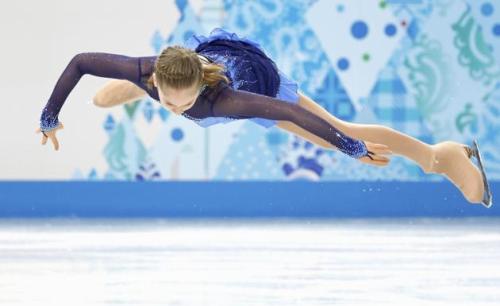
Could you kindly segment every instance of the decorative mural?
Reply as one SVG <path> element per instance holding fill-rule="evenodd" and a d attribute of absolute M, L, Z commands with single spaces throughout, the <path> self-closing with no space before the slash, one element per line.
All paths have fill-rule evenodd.
<path fill-rule="evenodd" d="M 204 0 L 202 9 L 196 14 L 188 0 L 177 0 L 176 4 L 181 16 L 176 27 L 165 38 L 159 28 L 151 30 L 151 54 L 157 54 L 168 45 L 183 44 L 193 33 L 207 35 L 215 27 L 221 27 L 258 42 L 284 73 L 299 84 L 299 89 L 337 117 L 348 121 L 386 125 L 429 143 L 450 139 L 466 143 L 478 138 L 491 180 L 500 180 L 500 30 L 500 1 L 424 0 L 349 1 L 343 0 Z M 248 120 L 242 120 L 204 129 L 181 116 L 175 116 L 148 97 L 123 106 L 121 117 L 109 115 L 102 126 L 110 138 L 101 150 L 108 168 L 100 173 L 95 169 L 75 170 L 79 178 L 86 177 L 90 180 L 311 180 L 442 180 L 438 175 L 426 175 L 413 163 L 401 157 L 394 156 L 389 166 L 381 168 L 363 164 L 336 151 L 325 149 L 275 127 L 267 129 Z"/>

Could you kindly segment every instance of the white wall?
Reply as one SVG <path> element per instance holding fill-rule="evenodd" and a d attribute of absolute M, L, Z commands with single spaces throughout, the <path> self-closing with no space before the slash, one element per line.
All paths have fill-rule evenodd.
<path fill-rule="evenodd" d="M 104 162 L 100 151 L 107 138 L 101 126 L 109 109 L 103 110 L 91 104 L 90 100 L 97 89 L 109 80 L 92 76 L 84 76 L 68 98 L 59 117 L 66 127 L 57 134 L 62 148 L 56 152 L 49 140 L 46 146 L 40 146 L 41 135 L 34 132 L 39 125 L 40 114 L 58 78 L 72 57 L 79 52 L 94 51 L 117 53 L 135 56 L 154 54 L 150 42 L 152 34 L 157 29 L 165 36 L 174 28 L 180 16 L 173 0 L 151 0 L 143 2 L 112 0 L 103 1 L 91 0 L 80 1 L 53 0 L 49 1 L 15 1 L 3 2 L 0 12 L 0 37 L 2 37 L 0 87 L 2 95 L 2 109 L 0 113 L 1 148 L 0 153 L 0 179 L 66 179 L 71 176 L 75 163 L 83 168 Z M 201 8 L 202 0 L 189 2 L 196 11 Z"/>

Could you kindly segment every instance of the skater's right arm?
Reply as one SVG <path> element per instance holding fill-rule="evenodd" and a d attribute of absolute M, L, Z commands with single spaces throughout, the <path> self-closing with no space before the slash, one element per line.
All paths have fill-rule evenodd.
<path fill-rule="evenodd" d="M 101 77 L 126 80 L 130 81 L 139 86 L 144 87 L 141 83 L 141 78 L 151 69 L 154 62 L 155 56 L 141 57 L 134 57 L 117 54 L 98 52 L 84 52 L 76 55 L 72 58 L 57 81 L 53 90 L 41 114 L 39 127 L 36 132 L 45 134 L 41 143 L 46 144 L 47 138 L 51 138 L 55 148 L 58 149 L 57 139 L 54 134 L 56 130 L 62 128 L 62 124 L 58 118 L 59 113 L 65 101 L 71 92 L 83 75 L 88 74 Z"/>
<path fill-rule="evenodd" d="M 86 74 L 102 77 L 128 80 L 136 84 L 140 83 L 141 77 L 140 57 L 133 57 L 116 54 L 97 52 L 88 52 L 75 55 L 71 60 L 59 78 L 42 112 L 40 119 L 40 129 L 45 132 L 56 128 L 59 124 L 58 115 L 65 101 L 82 76 Z"/>

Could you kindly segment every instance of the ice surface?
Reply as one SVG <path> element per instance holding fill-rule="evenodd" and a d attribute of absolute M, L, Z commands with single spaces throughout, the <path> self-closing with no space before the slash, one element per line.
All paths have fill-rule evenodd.
<path fill-rule="evenodd" d="M 199 220 L 195 221 L 145 220 L 0 220 L 0 305 L 209 305 L 213 306 L 274 305 L 500 305 L 500 219 L 477 218 L 446 220 L 442 219 L 302 220 Z"/>

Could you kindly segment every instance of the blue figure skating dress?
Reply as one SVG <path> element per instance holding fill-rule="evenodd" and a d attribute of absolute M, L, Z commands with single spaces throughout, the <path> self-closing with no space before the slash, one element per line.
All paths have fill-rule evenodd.
<path fill-rule="evenodd" d="M 344 153 L 354 158 L 369 156 L 365 143 L 345 135 L 324 119 L 297 104 L 299 97 L 297 93 L 298 85 L 283 74 L 265 53 L 258 43 L 246 38 L 240 38 L 235 34 L 216 27 L 208 37 L 195 35 L 187 40 L 185 46 L 206 57 L 209 61 L 223 64 L 226 68 L 224 73 L 230 80 L 229 84 L 223 81 L 214 86 L 204 86 L 193 106 L 181 114 L 204 128 L 219 123 L 225 123 L 235 120 L 247 119 L 266 127 L 274 126 L 277 120 L 289 121 L 327 141 Z M 154 71 L 156 56 L 133 57 L 124 55 L 98 52 L 86 52 L 75 55 L 59 78 L 49 99 L 41 114 L 40 125 L 42 131 L 48 131 L 59 126 L 59 113 L 67 97 L 83 75 L 88 74 L 101 77 L 128 80 L 144 90 L 153 100 L 160 101 L 157 89 L 147 87 L 147 81 Z"/>
<path fill-rule="evenodd" d="M 208 58 L 211 62 L 221 63 L 226 67 L 226 71 L 225 75 L 231 80 L 230 86 L 235 89 L 243 90 L 255 93 L 277 98 L 290 103 L 298 103 L 299 97 L 297 93 L 298 87 L 297 83 L 291 80 L 282 72 L 277 68 L 275 63 L 267 56 L 262 48 L 258 43 L 246 38 L 239 38 L 237 34 L 228 32 L 220 28 L 215 28 L 208 37 L 201 35 L 194 35 L 186 41 L 185 46 Z M 236 119 L 227 117 L 210 117 L 196 122 L 200 125 L 205 127 L 217 123 L 226 123 Z M 250 118 L 248 119 L 267 128 L 276 124 L 275 120 L 260 118 Z"/>

